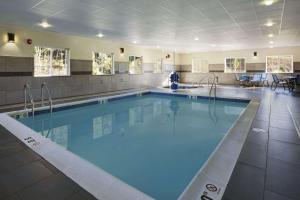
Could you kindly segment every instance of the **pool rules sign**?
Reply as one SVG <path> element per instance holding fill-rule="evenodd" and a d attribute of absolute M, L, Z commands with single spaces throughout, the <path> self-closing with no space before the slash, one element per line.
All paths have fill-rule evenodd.
<path fill-rule="evenodd" d="M 205 185 L 205 187 L 203 187 L 200 193 L 200 199 L 198 200 L 217 200 L 221 199 L 221 195 L 220 194 L 221 190 L 221 186 L 220 188 L 217 184 L 210 182 L 206 182 Z"/>

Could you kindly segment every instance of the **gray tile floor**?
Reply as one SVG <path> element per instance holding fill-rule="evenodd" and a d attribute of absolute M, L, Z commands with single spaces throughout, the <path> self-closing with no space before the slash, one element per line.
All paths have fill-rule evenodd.
<path fill-rule="evenodd" d="M 232 175 L 222 200 L 300 200 L 300 140 L 298 136 L 290 114 L 287 109 L 287 105 L 294 107 L 297 105 L 297 109 L 299 112 L 300 99 L 297 95 L 293 95 L 282 91 L 269 93 L 269 91 L 265 91 L 255 95 L 259 96 L 262 100 L 260 108 L 252 125 L 252 129 L 249 134 Z"/>
<path fill-rule="evenodd" d="M 64 200 L 83 200 L 96 199 L 71 180 L 30 149 L 4 128 L 0 125 L 0 200 Z"/>
<path fill-rule="evenodd" d="M 252 129 L 249 134 L 222 200 L 300 200 L 300 141 L 293 124 L 286 105 L 292 106 L 294 114 L 300 118 L 300 99 L 298 94 L 293 95 L 283 91 L 274 92 L 267 88 L 263 89 L 259 88 L 251 89 L 230 88 L 226 87 L 217 89 L 217 96 L 237 97 L 246 98 L 256 96 L 261 99 L 260 108 L 252 125 Z M 93 199 L 95 198 L 81 188 L 51 165 L 29 149 L 16 138 L 6 130 L 0 126 L 0 200 L 8 199 L 15 200 L 56 199 L 54 200 L 67 199 Z M 192 93 L 207 95 L 208 91 L 207 87 L 190 91 Z"/>

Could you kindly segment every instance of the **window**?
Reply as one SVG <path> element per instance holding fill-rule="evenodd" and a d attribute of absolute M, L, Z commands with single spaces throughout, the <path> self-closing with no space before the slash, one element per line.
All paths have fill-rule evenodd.
<path fill-rule="evenodd" d="M 246 65 L 245 58 L 226 58 L 225 61 L 225 73 L 246 73 Z"/>
<path fill-rule="evenodd" d="M 51 48 L 45 47 L 37 47 L 37 45 L 34 49 L 34 76 L 37 77 L 58 76 L 69 76 L 70 74 L 70 50 L 68 49 Z"/>
<path fill-rule="evenodd" d="M 143 61 L 142 57 L 130 56 L 129 57 L 129 74 L 141 74 L 143 73 L 143 69 L 142 67 Z"/>
<path fill-rule="evenodd" d="M 266 73 L 293 73 L 293 56 L 291 55 L 286 55 L 284 56 L 267 56 L 266 59 Z"/>
<path fill-rule="evenodd" d="M 196 58 L 194 59 L 192 59 L 192 73 L 209 73 L 209 69 L 208 62 L 207 60 L 204 60 Z"/>
<path fill-rule="evenodd" d="M 165 70 L 165 71 L 169 72 L 175 70 L 176 70 L 176 68 L 171 57 L 163 59 L 163 66 Z"/>
<path fill-rule="evenodd" d="M 114 59 L 113 54 L 109 54 L 103 53 L 93 52 L 93 56 L 92 59 L 93 63 L 92 68 L 92 75 L 109 75 L 114 74 Z"/>
<path fill-rule="evenodd" d="M 164 59 L 157 59 L 155 64 L 154 67 L 154 71 L 152 72 L 157 73 L 162 73 L 163 71 L 163 62 L 162 64 L 163 60 Z"/>

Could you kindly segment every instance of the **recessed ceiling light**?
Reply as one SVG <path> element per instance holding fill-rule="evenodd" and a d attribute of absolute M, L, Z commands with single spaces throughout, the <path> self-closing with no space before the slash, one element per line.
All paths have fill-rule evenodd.
<path fill-rule="evenodd" d="M 270 27 L 271 27 L 275 24 L 271 21 L 269 21 L 269 22 L 265 24 L 265 26 Z"/>
<path fill-rule="evenodd" d="M 196 41 L 198 41 L 200 39 L 197 37 L 193 39 Z"/>
<path fill-rule="evenodd" d="M 264 0 L 263 3 L 264 5 L 269 6 L 273 4 L 274 2 L 274 0 Z"/>
<path fill-rule="evenodd" d="M 44 28 L 47 28 L 53 26 L 46 21 L 48 20 L 43 20 L 42 22 L 38 24 L 40 26 Z"/>
<path fill-rule="evenodd" d="M 269 34 L 268 36 L 269 38 L 273 38 L 275 36 L 273 34 Z"/>
<path fill-rule="evenodd" d="M 221 45 L 221 47 L 231 47 L 233 45 L 229 44 L 225 44 Z"/>
<path fill-rule="evenodd" d="M 211 44 L 211 47 L 216 47 L 216 44 Z"/>
<path fill-rule="evenodd" d="M 134 44 L 138 44 L 137 43 L 136 39 L 135 41 L 133 41 Z"/>
<path fill-rule="evenodd" d="M 105 36 L 104 35 L 103 33 L 99 33 L 98 32 L 97 37 L 101 38 Z"/>
<path fill-rule="evenodd" d="M 271 41 L 268 43 L 273 44 L 274 44 L 274 41 Z"/>
<path fill-rule="evenodd" d="M 161 47 L 158 45 L 155 47 L 159 49 Z"/>

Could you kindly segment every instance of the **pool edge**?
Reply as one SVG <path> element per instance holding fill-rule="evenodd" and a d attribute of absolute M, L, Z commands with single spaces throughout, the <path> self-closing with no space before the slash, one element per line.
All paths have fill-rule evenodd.
<path fill-rule="evenodd" d="M 241 151 L 243 147 L 260 104 L 259 100 L 254 97 L 251 100 L 244 111 L 238 118 L 223 138 L 205 163 L 198 171 L 189 184 L 182 193 L 178 199 L 179 200 L 195 200 L 204 199 L 221 200 L 225 191 L 231 175 L 239 157 Z"/>
<path fill-rule="evenodd" d="M 11 117 L 13 115 L 17 113 L 24 112 L 24 110 L 19 110 L 0 114 L 0 123 L 29 147 L 61 171 L 70 178 L 97 198 L 102 199 L 135 199 L 144 200 L 153 199 L 153 198 L 120 180 L 76 155 L 48 139 L 41 136 L 31 129 L 27 127 Z M 144 90 L 140 91 L 122 94 L 96 98 L 54 105 L 54 108 L 58 108 L 83 104 L 87 104 L 95 102 L 99 102 L 105 100 L 116 100 L 121 98 L 125 98 L 129 96 L 151 93 L 187 97 L 192 97 L 208 99 L 209 97 L 201 95 L 177 93 L 155 90 Z M 76 163 L 84 162 L 90 174 L 90 179 L 85 177 L 85 179 L 90 181 L 82 181 L 82 175 L 86 176 L 85 170 L 81 169 L 78 167 L 68 167 L 61 164 L 64 162 L 59 162 L 59 159 L 44 148 L 38 147 L 42 144 L 44 144 L 50 148 L 58 150 L 61 154 L 76 160 Z M 191 189 L 196 185 L 192 183 L 198 180 L 199 174 L 203 178 L 210 180 L 206 173 L 202 172 L 205 167 L 210 164 L 211 161 L 216 153 L 216 151 L 224 142 L 223 140 L 228 136 L 233 127 L 231 128 L 224 137 L 206 162 L 196 174 L 186 189 L 184 190 L 179 199 L 185 199 L 186 194 L 191 198 Z M 113 179 L 114 185 L 113 191 L 110 192 L 111 195 L 105 193 L 105 191 L 99 191 L 99 188 L 95 188 L 97 180 L 95 180 L 95 176 L 92 172 L 99 173 L 105 177 L 110 180 Z M 241 114 L 233 125 L 234 127 L 246 111 L 253 99 L 252 100 L 240 98 L 218 97 L 217 100 L 229 100 L 241 102 L 245 102 L 248 101 L 249 103 L 244 112 Z M 10 118 L 10 123 L 12 123 L 9 127 L 3 124 L 3 118 Z M 34 139 L 36 143 L 28 144 L 28 139 L 29 137 Z M 49 109 L 46 107 L 42 107 L 36 110 L 43 111 Z M 112 187 L 113 182 L 108 185 L 105 182 L 106 187 Z M 26 136 L 24 133 L 24 128 L 29 132 Z M 114 198 L 116 194 L 119 194 L 118 198 Z M 63 156 L 60 161 L 65 160 Z M 113 188 L 107 188 L 103 190 L 108 190 Z M 23 125 L 23 129 L 18 129 Z M 93 184 L 89 182 L 93 180 Z M 190 200 L 194 199 L 188 198 Z"/>

